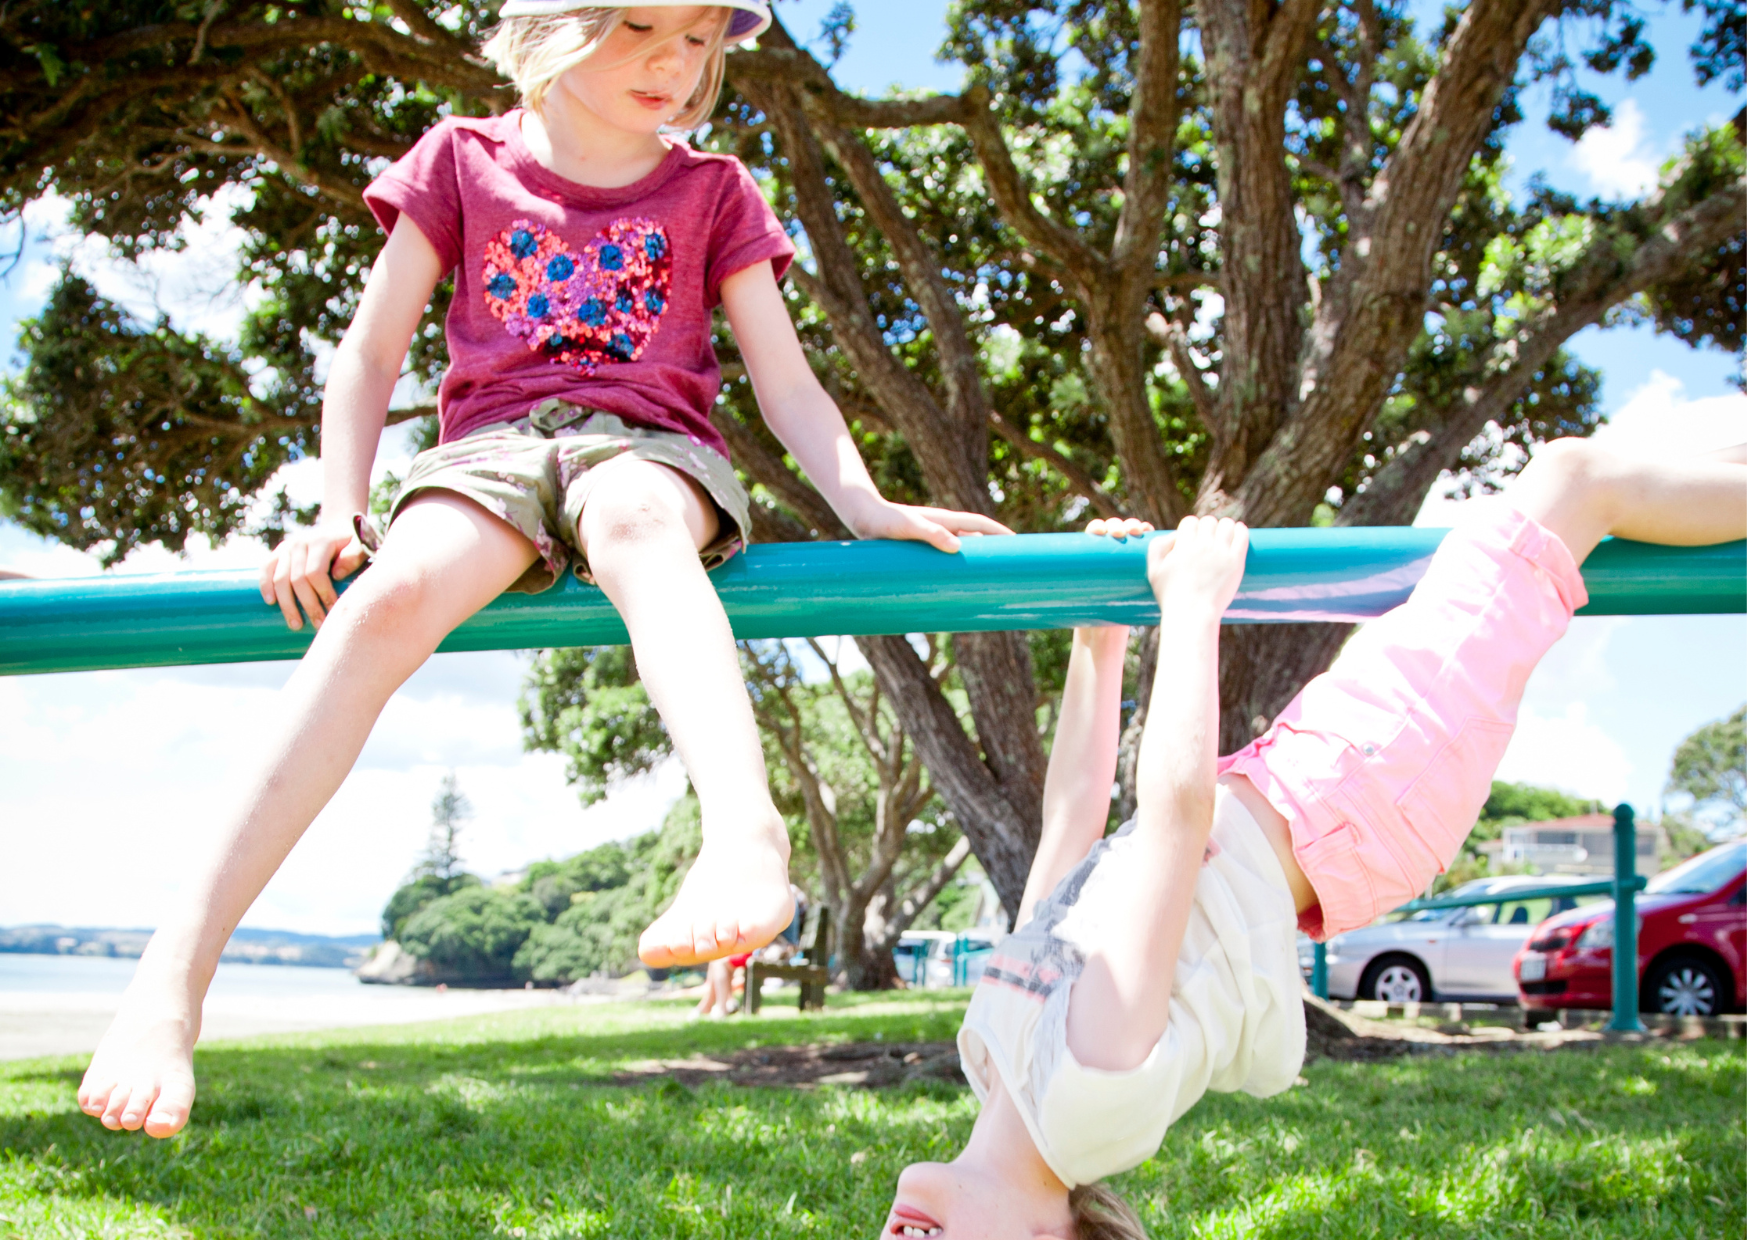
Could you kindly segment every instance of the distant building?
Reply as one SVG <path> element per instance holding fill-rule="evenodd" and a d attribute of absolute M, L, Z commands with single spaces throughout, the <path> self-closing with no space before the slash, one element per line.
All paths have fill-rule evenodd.
<path fill-rule="evenodd" d="M 1527 823 L 1503 829 L 1497 855 L 1501 862 L 1528 865 L 1540 873 L 1607 876 L 1614 874 L 1614 821 L 1611 814 L 1598 813 L 1568 818 Z M 1665 842 L 1661 827 L 1639 823 L 1636 829 L 1635 872 L 1648 877 L 1659 872 Z"/>

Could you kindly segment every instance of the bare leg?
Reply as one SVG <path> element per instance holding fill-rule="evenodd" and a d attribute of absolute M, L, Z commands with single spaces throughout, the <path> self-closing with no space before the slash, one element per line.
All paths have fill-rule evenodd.
<path fill-rule="evenodd" d="M 450 630 L 512 583 L 534 559 L 533 546 L 510 526 L 456 495 L 436 491 L 413 502 L 396 520 L 375 565 L 344 594 L 275 704 L 268 742 L 238 802 L 229 808 L 221 841 L 203 867 L 185 911 L 159 928 L 148 945 L 118 1014 L 95 1054 L 78 1092 L 81 1108 L 112 1129 L 144 1130 L 153 1137 L 168 1137 L 185 1125 L 195 1094 L 191 1052 L 199 1032 L 201 1006 L 221 952 L 240 919 L 349 772 L 386 701 Z"/>
<path fill-rule="evenodd" d="M 705 992 L 696 1011 L 697 1016 L 721 1019 L 728 1015 L 727 1006 L 730 996 L 730 972 L 726 958 L 719 958 L 709 962 L 707 968 Z"/>
<path fill-rule="evenodd" d="M 1568 439 L 1545 443 L 1506 494 L 1512 504 L 1560 537 L 1580 565 L 1605 535 L 1668 545 L 1703 545 L 1742 539 L 1748 526 L 1748 468 L 1716 456 L 1675 462 L 1639 462 L 1584 440 Z"/>
<path fill-rule="evenodd" d="M 716 534 L 716 511 L 694 482 L 675 471 L 651 462 L 622 458 L 594 470 L 578 534 L 592 573 L 626 622 L 643 684 L 663 719 L 701 802 L 704 844 L 673 905 L 646 930 L 639 943 L 639 956 L 653 968 L 689 964 L 765 945 L 786 927 L 794 914 L 787 873 L 789 843 L 786 828 L 771 799 L 762 750 L 729 622 L 697 554 Z"/>

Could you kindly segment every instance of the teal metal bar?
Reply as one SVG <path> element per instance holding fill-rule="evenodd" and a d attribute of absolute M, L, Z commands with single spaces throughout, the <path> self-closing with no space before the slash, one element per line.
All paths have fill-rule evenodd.
<path fill-rule="evenodd" d="M 1324 941 L 1314 941 L 1310 986 L 1314 997 L 1325 1000 L 1329 999 L 1328 986 L 1327 946 Z"/>
<path fill-rule="evenodd" d="M 1077 534 L 965 539 L 963 552 L 949 556 L 917 543 L 876 542 L 757 545 L 711 574 L 739 638 L 1058 628 L 1084 623 L 1153 624 L 1159 616 L 1144 574 L 1145 539 L 1123 543 Z M 230 571 L 0 582 L 0 675 L 300 658 L 312 635 L 287 631 L 277 610 L 261 603 L 253 573 Z M 1244 584 L 1227 617 L 1230 622 L 1355 621 L 1377 616 L 1405 600 L 1446 531 L 1389 526 L 1372 529 L 1255 530 Z M 1583 614 L 1741 613 L 1748 609 L 1748 556 L 1742 542 L 1699 548 L 1665 548 L 1610 539 L 1583 566 L 1592 601 Z M 570 579 L 542 595 L 504 595 L 458 628 L 439 648 L 446 651 L 619 644 L 627 638 L 618 616 L 601 592 Z"/>
<path fill-rule="evenodd" d="M 1508 891 L 1464 897 L 1449 896 L 1420 899 L 1405 904 L 1393 911 L 1406 913 L 1522 901 L 1544 898 L 1572 897 L 1599 894 L 1615 895 L 1621 887 L 1616 878 L 1589 883 L 1531 888 L 1513 888 Z M 1634 877 L 1631 884 L 1634 891 L 1644 889 L 1646 881 L 1643 877 Z"/>
<path fill-rule="evenodd" d="M 1643 883 L 1636 880 L 1636 834 L 1633 808 L 1623 802 L 1614 809 L 1615 879 L 1614 940 L 1612 950 L 1612 1016 L 1607 1029 L 1612 1032 L 1644 1032 L 1645 1028 L 1639 1018 L 1638 958 L 1635 892 Z"/>

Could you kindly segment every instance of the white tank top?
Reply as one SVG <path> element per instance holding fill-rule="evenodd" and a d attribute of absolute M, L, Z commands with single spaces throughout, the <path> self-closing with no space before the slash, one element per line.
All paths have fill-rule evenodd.
<path fill-rule="evenodd" d="M 1295 906 L 1281 867 L 1253 816 L 1222 786 L 1217 789 L 1213 828 L 1174 976 L 1167 1028 L 1145 1062 L 1130 1071 L 1112 1072 L 1082 1066 L 1067 1046 L 1066 1029 L 1070 993 L 1087 957 L 1107 935 L 1135 932 L 1101 917 L 1110 904 L 1101 894 L 1124 882 L 1132 847 L 1133 819 L 1094 848 L 1035 909 L 1031 920 L 997 944 L 967 1011 L 957 1042 L 966 1076 L 981 1102 L 997 1074 L 1016 1105 L 1040 1153 L 1057 1176 L 1072 1188 L 1138 1165 L 1156 1152 L 1168 1127 L 1208 1090 L 1268 1096 L 1290 1087 L 1302 1065 L 1306 1039 L 1297 955 Z"/>

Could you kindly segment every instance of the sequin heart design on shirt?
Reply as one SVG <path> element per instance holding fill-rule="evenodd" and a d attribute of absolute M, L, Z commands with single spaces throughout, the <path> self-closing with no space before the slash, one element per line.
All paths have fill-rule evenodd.
<path fill-rule="evenodd" d="M 633 362 L 641 355 L 656 331 L 668 303 L 672 267 L 670 246 L 663 228 L 649 219 L 616 219 L 587 244 L 574 249 L 538 222 L 518 220 L 486 244 L 482 277 L 486 305 L 511 333 L 535 352 L 592 375 L 601 364 Z"/>

